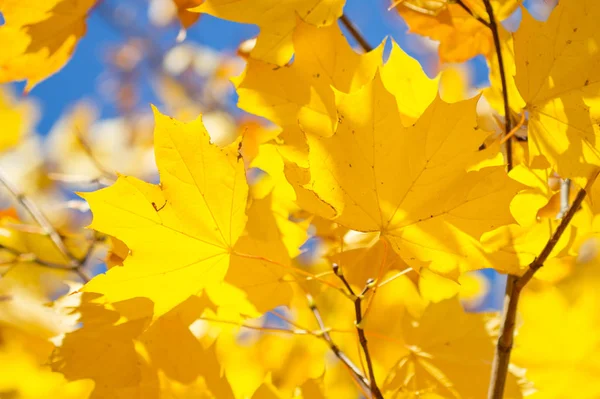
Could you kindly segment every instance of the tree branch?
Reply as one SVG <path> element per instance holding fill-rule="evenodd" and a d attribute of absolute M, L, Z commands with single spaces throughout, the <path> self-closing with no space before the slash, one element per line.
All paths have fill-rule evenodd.
<path fill-rule="evenodd" d="M 329 333 L 329 331 L 326 327 L 319 311 L 314 301 L 310 295 L 307 295 L 309 306 L 319 326 L 320 331 L 320 335 L 327 343 L 330 349 L 340 361 L 342 361 L 355 376 L 364 388 L 369 391 L 371 390 L 369 380 L 363 375 L 361 371 L 341 350 L 335 343 Z"/>
<path fill-rule="evenodd" d="M 503 318 L 492 367 L 491 379 L 488 394 L 488 399 L 502 399 L 504 392 L 511 352 L 513 345 L 516 315 L 520 294 L 523 289 L 541 267 L 547 259 L 556 245 L 584 200 L 588 191 L 595 180 L 597 172 L 588 182 L 587 186 L 579 191 L 573 203 L 561 221 L 561 222 L 552 236 L 548 241 L 538 257 L 531 263 L 526 271 L 521 277 L 513 276 L 509 276 L 507 283 L 507 295 L 505 299 Z"/>
<path fill-rule="evenodd" d="M 355 311 L 355 325 L 359 339 L 360 344 L 366 360 L 369 377 L 369 386 L 371 393 L 375 399 L 383 399 L 383 396 L 376 382 L 372 361 L 368 347 L 368 343 L 363 326 L 362 301 L 364 297 L 375 284 L 375 280 L 371 279 L 368 280 L 363 290 L 360 294 L 356 295 L 348 282 L 345 278 L 341 269 L 338 264 L 333 263 L 333 269 L 335 274 L 342 282 L 353 299 Z"/>
<path fill-rule="evenodd" d="M 512 123 L 510 113 L 510 109 L 508 96 L 506 76 L 500 42 L 498 27 L 490 0 L 484 0 L 485 7 L 490 20 L 489 27 L 492 33 L 495 49 L 497 55 L 501 80 L 504 109 L 505 125 L 505 136 L 509 135 L 512 129 Z M 511 138 L 508 138 L 505 143 L 506 154 L 507 158 L 507 168 L 509 172 L 513 167 L 513 159 Z"/>
<path fill-rule="evenodd" d="M 373 48 L 359 31 L 356 27 L 344 13 L 340 18 L 340 20 L 344 26 L 352 36 L 355 39 L 365 52 L 370 52 Z"/>

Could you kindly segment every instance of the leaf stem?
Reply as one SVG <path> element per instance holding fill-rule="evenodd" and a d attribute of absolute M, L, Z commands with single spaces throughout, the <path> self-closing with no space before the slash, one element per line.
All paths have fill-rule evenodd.
<path fill-rule="evenodd" d="M 505 298 L 504 310 L 500 332 L 493 361 L 491 377 L 488 394 L 488 399 L 501 399 L 503 398 L 511 352 L 513 345 L 516 315 L 520 294 L 523 289 L 536 273 L 544 264 L 584 200 L 588 191 L 593 183 L 598 173 L 598 171 L 589 181 L 585 188 L 580 189 L 573 203 L 562 219 L 561 222 L 552 236 L 548 241 L 538 257 L 535 258 L 526 271 L 521 277 L 513 276 L 509 276 L 507 283 L 507 294 Z"/>
<path fill-rule="evenodd" d="M 344 26 L 356 41 L 362 48 L 365 52 L 369 52 L 374 49 L 368 42 L 365 38 L 360 32 L 351 20 L 344 14 L 340 18 L 340 20 Z"/>

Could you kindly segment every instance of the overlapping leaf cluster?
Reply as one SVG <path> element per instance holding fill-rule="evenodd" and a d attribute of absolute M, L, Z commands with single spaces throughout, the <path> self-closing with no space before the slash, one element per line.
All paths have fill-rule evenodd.
<path fill-rule="evenodd" d="M 154 109 L 154 152 L 160 180 L 157 185 L 123 174 L 108 188 L 80 194 L 91 207 L 93 233 L 110 238 L 109 270 L 48 305 L 44 303 L 54 288 L 36 286 L 40 268 L 68 269 L 87 255 L 74 240 L 67 249 L 74 259 L 63 259 L 51 236 L 23 230 L 15 213 L 2 214 L 0 245 L 12 264 L 0 280 L 0 396 L 36 398 L 358 398 L 482 398 L 487 394 L 498 324 L 494 314 L 465 312 L 460 302 L 479 281 L 470 271 L 489 268 L 518 276 L 524 274 L 550 240 L 579 189 L 589 194 L 522 295 L 514 357 L 505 389 L 505 398 L 596 398 L 600 390 L 597 383 L 598 265 L 594 250 L 599 230 L 596 175 L 600 166 L 599 127 L 599 5 L 596 1 L 560 2 L 546 22 L 538 22 L 523 8 L 521 26 L 512 34 L 500 27 L 498 33 L 506 74 L 503 85 L 485 1 L 459 2 L 406 0 L 395 5 L 413 32 L 438 40 L 441 61 L 460 62 L 482 53 L 490 65 L 490 88 L 469 97 L 461 92 L 439 95 L 440 77 L 428 77 L 417 62 L 392 40 L 364 53 L 353 49 L 337 22 L 343 13 L 344 1 L 177 1 L 184 27 L 190 25 L 196 11 L 261 28 L 242 74 L 233 80 L 240 108 L 269 122 L 244 125 L 229 145 L 216 145 L 199 117 L 183 123 Z M 84 30 L 85 16 L 94 3 L 64 0 L 29 11 L 18 2 L 0 0 L 6 24 L 0 28 L 0 43 L 19 43 L 0 57 L 0 81 L 28 79 L 28 89 L 62 67 Z M 15 143 L 19 134 L 20 111 L 8 101 L 0 103 L 0 115 Z M 489 2 L 499 21 L 517 11 L 520 1 Z M 507 141 L 500 131 L 519 122 L 517 136 Z M 306 241 L 320 244 L 317 250 L 305 251 Z M 505 96 L 509 102 L 509 115 L 503 115 Z M 60 36 L 47 29 L 61 25 Z M 392 50 L 384 63 L 385 46 Z"/>

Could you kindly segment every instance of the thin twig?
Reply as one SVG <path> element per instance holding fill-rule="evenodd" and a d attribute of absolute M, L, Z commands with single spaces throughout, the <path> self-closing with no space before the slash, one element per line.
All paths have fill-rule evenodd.
<path fill-rule="evenodd" d="M 64 265 L 46 261 L 40 258 L 33 253 L 23 253 L 13 248 L 8 247 L 0 244 L 0 250 L 3 250 L 15 256 L 9 261 L 2 264 L 0 266 L 4 266 L 8 264 L 16 263 L 27 262 L 37 263 L 45 267 L 61 270 L 65 270 L 69 271 L 72 269 L 67 269 Z"/>
<path fill-rule="evenodd" d="M 462 0 L 455 0 L 456 4 L 460 6 L 461 7 L 474 18 L 485 26 L 489 28 L 491 28 L 491 24 L 487 21 L 474 13 Z"/>
<path fill-rule="evenodd" d="M 344 26 L 357 42 L 362 48 L 365 52 L 369 52 L 373 50 L 373 48 L 364 37 L 357 28 L 344 13 L 340 18 L 340 20 Z"/>
<path fill-rule="evenodd" d="M 597 176 L 597 172 L 589 181 L 585 188 L 580 189 L 573 203 L 561 221 L 556 230 L 543 249 L 540 254 L 529 266 L 527 270 L 521 277 L 511 276 L 507 283 L 507 290 L 508 294 L 505 299 L 505 303 L 502 323 L 492 366 L 492 371 L 488 395 L 488 399 L 502 399 L 503 397 L 513 343 L 517 308 L 521 291 L 533 277 L 538 270 L 542 267 L 556 245 L 585 198 L 587 193 Z"/>
<path fill-rule="evenodd" d="M 10 193 L 15 199 L 29 214 L 40 227 L 45 235 L 51 239 L 53 245 L 66 260 L 68 264 L 62 265 L 45 261 L 33 254 L 24 254 L 20 253 L 16 254 L 14 250 L 11 252 L 18 257 L 29 256 L 28 260 L 50 268 L 74 271 L 86 284 L 90 279 L 81 269 L 88 261 L 98 241 L 95 238 L 89 246 L 86 253 L 82 259 L 78 259 L 69 252 L 61 236 L 42 212 L 33 201 L 11 183 L 6 177 L 0 168 L 0 182 Z M 0 249 L 11 251 L 7 246 Z"/>
<path fill-rule="evenodd" d="M 505 126 L 505 136 L 509 136 L 512 129 L 512 125 L 508 95 L 506 76 L 501 48 L 498 26 L 490 0 L 484 0 L 485 7 L 490 20 L 489 27 L 491 30 L 497 55 L 501 81 L 504 108 Z M 513 159 L 511 138 L 506 141 L 507 168 L 509 172 L 513 167 Z"/>
<path fill-rule="evenodd" d="M 14 186 L 6 177 L 2 169 L 0 169 L 0 182 L 21 205 L 44 231 L 46 235 L 50 238 L 53 244 L 65 259 L 70 267 L 74 268 L 78 267 L 78 262 L 70 253 L 66 247 L 59 234 L 34 202 L 30 200 L 27 196 Z"/>
<path fill-rule="evenodd" d="M 78 142 L 90 160 L 102 175 L 102 178 L 106 179 L 114 183 L 117 179 L 117 175 L 106 168 L 97 158 L 94 153 L 92 148 L 83 136 L 82 132 L 77 128 L 75 130 L 75 136 Z"/>
<path fill-rule="evenodd" d="M 371 390 L 369 381 L 362 373 L 360 369 L 353 363 L 335 343 L 329 333 L 329 331 L 326 327 L 322 318 L 319 310 L 311 296 L 307 294 L 309 306 L 319 326 L 320 331 L 320 335 L 327 343 L 330 349 L 340 361 L 346 365 L 348 369 L 352 372 L 359 382 L 369 391 Z"/>
<path fill-rule="evenodd" d="M 368 280 L 362 292 L 357 296 L 346 279 L 339 265 L 333 263 L 334 274 L 339 278 L 346 287 L 353 298 L 355 311 L 355 325 L 361 347 L 365 357 L 369 376 L 369 385 L 371 393 L 375 399 L 383 399 L 383 396 L 376 382 L 372 361 L 368 346 L 368 342 L 364 330 L 362 308 L 362 301 L 364 297 L 375 285 L 375 280 L 371 279 Z"/>

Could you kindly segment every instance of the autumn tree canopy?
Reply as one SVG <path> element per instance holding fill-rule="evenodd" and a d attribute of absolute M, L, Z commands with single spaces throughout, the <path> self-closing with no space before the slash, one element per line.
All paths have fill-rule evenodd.
<path fill-rule="evenodd" d="M 346 0 L 159 0 L 117 3 L 107 0 L 0 0 L 0 226 L 0 398 L 129 398 L 308 399 L 331 398 L 592 399 L 600 397 L 598 328 L 600 299 L 599 233 L 600 107 L 600 3 L 593 0 L 523 2 L 519 0 L 402 0 L 361 5 L 380 8 L 394 23 L 405 24 L 417 47 L 433 48 L 435 63 L 413 58 L 391 36 L 380 43 L 370 42 L 347 10 Z M 99 17 L 126 39 L 104 51 L 107 71 L 99 86 L 117 117 L 103 117 L 83 98 L 60 116 L 48 134 L 35 133 L 39 110 L 32 98 L 41 82 L 58 78 L 74 55 L 91 19 Z M 258 36 L 247 36 L 234 53 L 201 46 L 185 33 L 213 18 L 254 26 Z M 486 65 L 487 84 L 474 84 L 466 67 L 475 56 Z M 505 297 L 502 310 L 487 307 L 489 292 Z M 491 284 L 489 275 L 506 276 L 506 288 Z M 127 12 L 129 5 L 148 13 L 146 20 Z"/>

